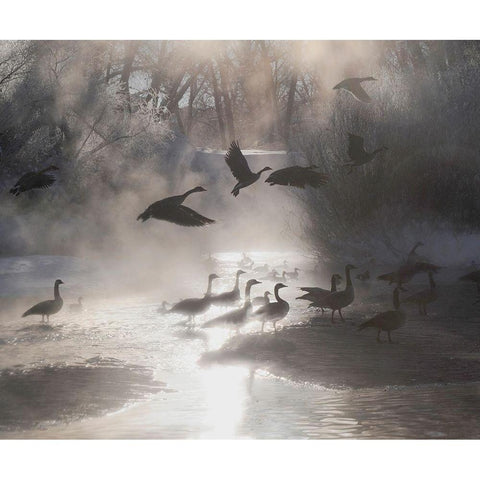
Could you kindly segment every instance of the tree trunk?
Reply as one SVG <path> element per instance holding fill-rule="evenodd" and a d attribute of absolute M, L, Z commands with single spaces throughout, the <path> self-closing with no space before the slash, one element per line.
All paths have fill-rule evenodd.
<path fill-rule="evenodd" d="M 297 72 L 293 71 L 291 75 L 286 110 L 284 124 L 284 135 L 285 141 L 288 141 L 290 134 L 290 127 L 294 104 L 296 90 L 297 78 Z"/>
<path fill-rule="evenodd" d="M 233 112 L 230 94 L 229 92 L 227 75 L 224 67 L 220 62 L 219 66 L 220 80 L 222 95 L 224 100 L 225 110 L 225 115 L 227 130 L 227 139 L 228 143 L 229 143 L 235 140 L 235 132 L 234 125 Z"/>
<path fill-rule="evenodd" d="M 130 41 L 125 44 L 125 52 L 123 66 L 121 74 L 120 83 L 120 94 L 123 96 L 128 112 L 131 112 L 131 108 L 129 86 L 129 82 L 135 55 L 139 47 L 139 43 L 134 41 Z"/>
<path fill-rule="evenodd" d="M 227 148 L 226 136 L 225 131 L 225 125 L 221 95 L 218 85 L 215 71 L 213 66 L 213 62 L 210 63 L 210 68 L 213 90 L 214 99 L 219 128 L 219 131 L 222 144 L 222 148 Z"/>

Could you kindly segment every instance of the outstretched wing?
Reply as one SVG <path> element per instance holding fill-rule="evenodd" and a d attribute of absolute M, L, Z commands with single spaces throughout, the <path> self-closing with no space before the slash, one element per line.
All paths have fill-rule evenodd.
<path fill-rule="evenodd" d="M 346 89 L 358 100 L 366 103 L 370 103 L 372 101 L 368 94 L 366 92 L 358 82 L 353 83 L 352 81 Z"/>
<path fill-rule="evenodd" d="M 50 174 L 44 173 L 39 173 L 27 179 L 26 184 L 27 189 L 42 188 L 47 188 L 51 186 L 56 180 L 54 176 Z"/>
<path fill-rule="evenodd" d="M 353 160 L 360 153 L 362 153 L 364 149 L 364 138 L 360 136 L 349 133 L 348 132 L 349 140 L 348 154 Z"/>
<path fill-rule="evenodd" d="M 210 224 L 215 223 L 215 221 L 201 215 L 195 211 L 187 207 L 181 205 L 177 207 L 169 209 L 162 213 L 162 219 L 183 226 L 202 226 Z"/>
<path fill-rule="evenodd" d="M 271 185 L 280 185 L 291 186 L 299 188 L 305 188 L 305 186 L 310 186 L 316 188 L 327 183 L 329 177 L 325 174 L 313 171 L 313 167 L 303 167 L 295 166 L 278 170 L 272 173 L 265 181 Z"/>
<path fill-rule="evenodd" d="M 243 182 L 248 180 L 253 174 L 249 167 L 246 159 L 242 153 L 239 146 L 238 142 L 233 141 L 230 146 L 230 147 L 225 156 L 225 160 L 231 171 L 233 175 L 237 180 L 239 182 Z"/>

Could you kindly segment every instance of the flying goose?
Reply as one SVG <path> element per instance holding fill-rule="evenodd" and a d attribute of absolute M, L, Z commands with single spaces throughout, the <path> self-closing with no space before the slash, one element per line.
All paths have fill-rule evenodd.
<path fill-rule="evenodd" d="M 351 160 L 350 162 L 344 163 L 344 166 L 349 168 L 347 174 L 351 174 L 354 168 L 365 164 L 373 160 L 378 153 L 388 150 L 388 147 L 383 146 L 371 152 L 367 152 L 364 147 L 364 138 L 360 136 L 349 133 L 348 132 L 349 140 L 348 154 Z"/>
<path fill-rule="evenodd" d="M 257 181 L 260 177 L 262 172 L 269 170 L 273 170 L 269 167 L 265 167 L 256 173 L 251 171 L 246 159 L 240 149 L 238 142 L 233 141 L 230 146 L 230 147 L 225 156 L 225 160 L 235 178 L 238 182 L 231 192 L 236 198 L 239 194 L 240 189 L 247 187 Z"/>
<path fill-rule="evenodd" d="M 212 283 L 214 279 L 219 278 L 219 276 L 215 274 L 210 274 L 208 278 L 208 286 L 207 290 L 205 294 L 202 298 L 190 298 L 182 300 L 172 306 L 172 308 L 166 313 L 177 313 L 182 314 L 188 317 L 186 324 L 187 323 L 193 323 L 195 319 L 195 316 L 205 313 L 209 309 L 211 302 L 211 295 Z"/>
<path fill-rule="evenodd" d="M 10 188 L 10 193 L 16 196 L 23 192 L 38 188 L 47 188 L 51 186 L 55 181 L 55 177 L 47 172 L 57 170 L 59 170 L 59 168 L 53 165 L 37 172 L 29 172 L 23 175 L 17 182 L 11 190 Z"/>
<path fill-rule="evenodd" d="M 428 273 L 429 281 L 429 289 L 423 290 L 412 295 L 403 300 L 403 303 L 416 303 L 419 308 L 419 315 L 427 315 L 426 305 L 436 300 L 438 297 L 436 290 L 436 285 L 433 278 L 433 274 L 430 270 Z"/>
<path fill-rule="evenodd" d="M 370 76 L 371 77 L 363 77 L 359 78 L 357 77 L 351 78 L 347 78 L 332 88 L 340 91 L 341 89 L 345 90 L 354 96 L 358 100 L 362 102 L 370 103 L 372 100 L 366 92 L 361 85 L 362 82 L 369 81 L 376 81 L 376 79 Z"/>
<path fill-rule="evenodd" d="M 63 300 L 60 295 L 59 290 L 59 285 L 64 283 L 61 279 L 56 279 L 54 286 L 54 300 L 48 300 L 38 303 L 25 312 L 22 317 L 33 315 L 42 315 L 42 322 L 44 321 L 44 317 L 47 316 L 47 322 L 49 322 L 49 316 L 53 315 L 59 312 L 63 305 Z"/>
<path fill-rule="evenodd" d="M 277 170 L 271 173 L 265 182 L 270 184 L 270 186 L 277 185 L 290 186 L 303 189 L 306 186 L 310 186 L 314 188 L 317 188 L 328 183 L 328 175 L 313 170 L 320 167 L 313 165 L 308 167 L 293 166 Z"/>
<path fill-rule="evenodd" d="M 192 189 L 186 192 L 182 195 L 178 195 L 166 198 L 153 203 L 142 213 L 137 217 L 137 221 L 141 219 L 143 223 L 150 218 L 154 218 L 160 220 L 164 220 L 182 226 L 203 226 L 209 224 L 215 223 L 215 221 L 203 216 L 191 209 L 182 205 L 183 201 L 191 194 L 195 192 L 202 192 L 207 190 L 200 186 Z"/>
<path fill-rule="evenodd" d="M 267 322 L 273 322 L 274 331 L 276 332 L 276 323 L 284 318 L 288 314 L 289 310 L 289 304 L 279 296 L 279 289 L 288 287 L 282 283 L 278 283 L 275 285 L 274 294 L 277 302 L 271 302 L 262 306 L 253 313 L 253 316 L 257 317 L 262 323 L 262 333 L 264 330 L 264 324 Z"/>
<path fill-rule="evenodd" d="M 272 295 L 271 292 L 267 291 L 266 290 L 263 296 L 258 296 L 253 298 L 252 303 L 253 306 L 266 305 L 266 304 L 270 303 L 269 296 Z"/>
<path fill-rule="evenodd" d="M 341 276 L 338 274 L 333 274 L 331 278 L 331 286 L 330 290 L 317 287 L 301 287 L 300 290 L 308 293 L 296 298 L 297 299 L 306 300 L 312 302 L 319 302 L 326 297 L 332 293 L 337 291 L 337 286 L 341 281 Z"/>
<path fill-rule="evenodd" d="M 78 299 L 78 303 L 70 304 L 69 307 L 69 311 L 74 313 L 78 313 L 83 311 L 83 305 L 82 303 L 83 297 L 79 297 Z"/>
<path fill-rule="evenodd" d="M 240 275 L 247 273 L 242 270 L 237 270 L 236 275 L 235 283 L 233 289 L 230 291 L 224 292 L 216 295 L 212 295 L 210 298 L 212 305 L 229 306 L 236 303 L 240 300 L 239 279 Z"/>
<path fill-rule="evenodd" d="M 471 272 L 459 278 L 460 281 L 466 281 L 471 282 L 476 284 L 477 288 L 477 291 L 480 295 L 480 270 L 476 270 L 476 271 Z"/>
<path fill-rule="evenodd" d="M 406 320 L 406 315 L 404 311 L 400 309 L 399 290 L 406 291 L 403 287 L 396 287 L 393 292 L 393 300 L 394 310 L 385 311 L 376 315 L 371 319 L 361 324 L 358 328 L 359 331 L 369 328 L 374 328 L 378 330 L 377 338 L 377 342 L 381 343 L 380 336 L 381 332 L 383 331 L 387 332 L 389 343 L 393 343 L 391 339 L 391 331 L 398 329 L 404 325 Z"/>
<path fill-rule="evenodd" d="M 245 297 L 243 307 L 228 312 L 209 321 L 202 325 L 202 328 L 210 328 L 220 326 L 226 326 L 235 328 L 238 331 L 241 326 L 246 323 L 252 307 L 250 296 L 251 286 L 262 283 L 254 279 L 252 279 L 247 282 L 245 289 Z"/>
<path fill-rule="evenodd" d="M 351 264 L 347 264 L 345 268 L 346 281 L 346 285 L 344 290 L 334 292 L 329 295 L 323 299 L 319 302 L 316 302 L 310 306 L 325 308 L 330 308 L 332 312 L 331 322 L 334 323 L 334 312 L 338 310 L 341 320 L 344 321 L 342 314 L 341 309 L 347 307 L 353 302 L 354 298 L 354 288 L 351 279 L 350 270 L 357 268 Z"/>

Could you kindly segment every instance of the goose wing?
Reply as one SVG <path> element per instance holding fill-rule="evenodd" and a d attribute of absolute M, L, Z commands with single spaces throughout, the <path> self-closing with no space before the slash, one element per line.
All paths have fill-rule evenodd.
<path fill-rule="evenodd" d="M 349 139 L 348 154 L 352 160 L 354 160 L 358 154 L 364 151 L 364 138 L 360 136 L 349 133 L 349 135 L 348 133 Z"/>
<path fill-rule="evenodd" d="M 305 188 L 305 186 L 318 187 L 327 183 L 329 177 L 325 174 L 313 171 L 313 167 L 305 167 L 293 166 L 274 171 L 265 181 L 271 185 L 280 185 L 291 186 L 299 188 Z"/>
<path fill-rule="evenodd" d="M 249 166 L 245 157 L 242 153 L 239 146 L 238 142 L 233 141 L 230 146 L 230 147 L 225 156 L 225 160 L 231 171 L 234 177 L 241 183 L 249 180 L 253 174 Z"/>
<path fill-rule="evenodd" d="M 50 313 L 53 309 L 55 305 L 55 301 L 53 300 L 47 300 L 38 303 L 32 307 L 24 313 L 23 313 L 22 317 L 25 317 L 31 315 L 45 315 Z"/>
<path fill-rule="evenodd" d="M 174 208 L 165 209 L 162 213 L 162 219 L 178 225 L 185 226 L 194 226 L 192 227 L 202 226 L 210 224 L 215 223 L 215 221 L 206 217 L 191 209 L 182 205 Z"/>
<path fill-rule="evenodd" d="M 346 87 L 342 87 L 344 88 L 348 91 L 358 100 L 366 103 L 370 103 L 372 100 L 366 92 L 358 81 L 354 81 L 356 82 L 349 82 L 349 85 Z"/>

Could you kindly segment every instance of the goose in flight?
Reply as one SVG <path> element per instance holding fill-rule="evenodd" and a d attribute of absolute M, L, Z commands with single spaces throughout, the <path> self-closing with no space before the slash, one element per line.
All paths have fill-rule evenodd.
<path fill-rule="evenodd" d="M 54 300 L 48 300 L 38 303 L 25 312 L 21 317 L 26 317 L 32 315 L 42 315 L 42 322 L 44 321 L 44 317 L 47 316 L 47 322 L 49 322 L 49 317 L 59 312 L 63 305 L 63 300 L 60 295 L 59 290 L 59 285 L 64 283 L 61 279 L 56 279 L 54 286 Z"/>
<path fill-rule="evenodd" d="M 73 313 L 78 313 L 83 311 L 83 307 L 82 300 L 83 302 L 83 297 L 79 297 L 78 299 L 78 303 L 70 304 L 69 307 L 69 311 Z"/>
<path fill-rule="evenodd" d="M 211 295 L 212 283 L 214 279 L 219 278 L 219 276 L 215 274 L 210 274 L 208 278 L 208 287 L 206 292 L 204 296 L 200 298 L 188 298 L 180 301 L 174 305 L 172 307 L 167 313 L 177 313 L 182 314 L 188 317 L 186 324 L 187 323 L 193 323 L 195 319 L 195 316 L 205 313 L 209 308 L 211 304 Z"/>
<path fill-rule="evenodd" d="M 419 315 L 427 315 L 426 305 L 436 300 L 438 297 L 436 290 L 436 286 L 435 282 L 433 278 L 433 274 L 430 270 L 428 273 L 429 281 L 429 289 L 424 290 L 410 296 L 403 300 L 403 303 L 416 303 L 419 308 Z"/>
<path fill-rule="evenodd" d="M 210 300 L 212 305 L 229 306 L 236 303 L 240 300 L 239 279 L 240 275 L 247 273 L 241 269 L 236 271 L 236 277 L 234 286 L 232 290 L 215 295 L 212 295 Z"/>
<path fill-rule="evenodd" d="M 294 166 L 277 170 L 271 173 L 265 182 L 270 184 L 270 186 L 277 185 L 290 186 L 303 189 L 307 186 L 317 188 L 328 183 L 328 175 L 313 170 L 319 167 L 314 165 L 307 167 Z"/>
<path fill-rule="evenodd" d="M 480 295 L 480 270 L 476 270 L 476 271 L 471 272 L 459 278 L 460 281 L 465 281 L 475 283 L 477 288 L 477 291 Z"/>
<path fill-rule="evenodd" d="M 347 174 L 351 174 L 354 168 L 365 164 L 373 160 L 378 153 L 388 150 L 388 147 L 383 146 L 371 152 L 367 152 L 364 147 L 364 138 L 360 136 L 348 133 L 349 139 L 348 154 L 350 158 L 351 162 L 344 163 L 343 167 L 344 166 L 349 168 Z"/>
<path fill-rule="evenodd" d="M 350 271 L 357 268 L 353 265 L 347 264 L 345 268 L 346 282 L 345 290 L 334 292 L 327 296 L 319 302 L 316 302 L 310 306 L 316 307 L 327 308 L 332 310 L 331 322 L 334 323 L 334 315 L 335 311 L 338 311 L 341 319 L 344 322 L 341 309 L 350 305 L 354 299 L 354 288 L 352 283 Z"/>
<path fill-rule="evenodd" d="M 16 196 L 23 192 L 38 188 L 43 188 L 45 189 L 51 186 L 55 181 L 55 177 L 47 172 L 58 170 L 60 169 L 53 165 L 37 172 L 29 172 L 23 175 L 17 182 L 11 190 L 10 188 L 10 193 Z"/>
<path fill-rule="evenodd" d="M 230 146 L 230 147 L 225 156 L 225 160 L 231 171 L 238 183 L 234 187 L 231 193 L 236 197 L 239 195 L 239 190 L 246 187 L 257 181 L 260 177 L 262 172 L 269 170 L 273 170 L 269 167 L 265 167 L 256 173 L 252 173 L 245 157 L 241 151 L 238 142 L 233 141 Z"/>
<path fill-rule="evenodd" d="M 263 296 L 258 296 L 253 298 L 252 303 L 253 306 L 258 306 L 265 305 L 269 303 L 270 303 L 269 296 L 272 295 L 271 292 L 267 291 L 266 290 Z"/>
<path fill-rule="evenodd" d="M 215 223 L 215 221 L 203 216 L 191 209 L 182 205 L 182 204 L 189 195 L 195 192 L 202 192 L 207 190 L 199 186 L 188 191 L 183 194 L 166 198 L 153 203 L 142 213 L 137 217 L 137 221 L 141 219 L 143 223 L 150 218 L 154 218 L 160 220 L 164 220 L 182 226 L 190 226 L 197 227 Z"/>
<path fill-rule="evenodd" d="M 251 311 L 252 305 L 250 298 L 250 293 L 252 286 L 261 283 L 255 279 L 252 279 L 247 282 L 245 289 L 245 297 L 243 307 L 228 312 L 209 321 L 202 325 L 202 328 L 209 328 L 223 326 L 234 328 L 238 331 L 247 321 Z"/>
<path fill-rule="evenodd" d="M 376 81 L 376 79 L 370 76 L 371 77 L 363 77 L 359 78 L 357 77 L 351 78 L 347 78 L 332 88 L 335 90 L 340 90 L 342 89 L 350 93 L 353 97 L 362 102 L 369 103 L 372 101 L 368 94 L 366 92 L 361 85 L 362 82 L 369 81 Z"/>
<path fill-rule="evenodd" d="M 275 285 L 274 294 L 277 302 L 271 302 L 262 306 L 253 313 L 253 316 L 258 318 L 262 323 L 262 327 L 261 331 L 264 332 L 264 324 L 267 322 L 273 322 L 274 331 L 276 332 L 276 323 L 284 318 L 288 314 L 289 310 L 289 303 L 282 299 L 279 295 L 279 289 L 288 287 L 282 283 L 278 283 Z"/>
<path fill-rule="evenodd" d="M 393 292 L 393 300 L 394 310 L 391 310 L 377 314 L 371 319 L 361 324 L 358 328 L 359 331 L 369 328 L 377 329 L 377 342 L 381 344 L 380 335 L 382 331 L 387 332 L 389 343 L 393 343 L 391 339 L 391 331 L 397 330 L 405 324 L 406 318 L 405 312 L 400 307 L 399 294 L 399 290 L 406 291 L 403 287 L 396 287 Z"/>

